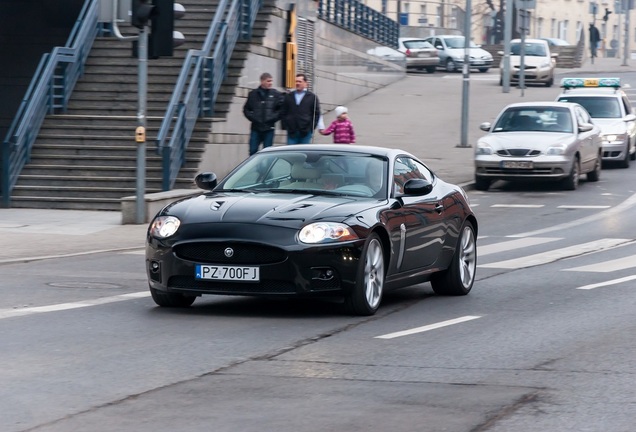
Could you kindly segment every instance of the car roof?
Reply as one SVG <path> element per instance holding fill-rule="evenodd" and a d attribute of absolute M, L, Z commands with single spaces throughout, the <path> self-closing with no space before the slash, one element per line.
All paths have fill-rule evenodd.
<path fill-rule="evenodd" d="M 580 104 L 569 102 L 545 101 L 538 101 L 536 102 L 523 102 L 513 103 L 508 105 L 503 109 L 505 110 L 509 108 L 524 107 L 556 107 L 572 109 L 574 106 L 578 106 Z"/>
<path fill-rule="evenodd" d="M 399 40 L 397 41 L 410 41 L 419 40 L 424 41 L 428 38 L 422 37 L 401 37 L 397 39 Z"/>
<path fill-rule="evenodd" d="M 395 149 L 382 147 L 361 145 L 323 144 L 298 144 L 290 146 L 289 145 L 279 146 L 273 146 L 262 149 L 259 154 L 267 153 L 286 152 L 305 152 L 309 151 L 320 152 L 340 152 L 358 154 L 369 154 L 382 157 L 392 158 L 398 155 L 406 155 L 419 160 L 420 159 L 401 149 Z"/>

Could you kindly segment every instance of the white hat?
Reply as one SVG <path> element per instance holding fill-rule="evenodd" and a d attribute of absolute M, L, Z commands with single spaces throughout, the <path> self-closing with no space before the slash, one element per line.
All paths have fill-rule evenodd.
<path fill-rule="evenodd" d="M 346 107 L 342 106 L 337 106 L 339 107 L 336 107 L 334 111 L 335 111 L 336 116 L 338 117 L 343 114 L 348 112 L 348 110 Z"/>

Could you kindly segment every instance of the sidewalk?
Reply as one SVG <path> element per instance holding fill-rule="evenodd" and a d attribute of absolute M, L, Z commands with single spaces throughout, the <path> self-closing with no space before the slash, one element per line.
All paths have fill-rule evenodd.
<path fill-rule="evenodd" d="M 435 74 L 410 75 L 400 81 L 347 104 L 355 128 L 358 144 L 400 148 L 422 158 L 441 178 L 454 183 L 466 185 L 473 180 L 473 144 L 483 133 L 478 126 L 485 121 L 492 121 L 498 112 L 509 103 L 522 101 L 553 100 L 559 93 L 559 88 L 531 87 L 525 90 L 522 97 L 519 89 L 511 88 L 509 93 L 503 93 L 498 83 L 498 70 L 493 70 L 486 74 L 471 73 L 469 100 L 468 147 L 460 147 L 461 135 L 461 108 L 463 81 L 461 73 L 449 75 L 439 71 Z M 121 213 L 60 210 L 12 209 L 0 209 L 0 263 L 21 262 L 49 257 L 76 255 L 102 251 L 124 250 L 144 247 L 147 225 L 121 225 Z M 581 69 L 557 69 L 557 74 L 580 75 L 616 74 L 636 71 L 636 60 L 628 60 L 629 66 L 622 66 L 622 59 L 597 58 L 593 65 L 588 59 Z M 316 143 L 331 143 L 331 137 L 317 136 Z M 334 119 L 332 112 L 325 114 L 327 125 Z"/>

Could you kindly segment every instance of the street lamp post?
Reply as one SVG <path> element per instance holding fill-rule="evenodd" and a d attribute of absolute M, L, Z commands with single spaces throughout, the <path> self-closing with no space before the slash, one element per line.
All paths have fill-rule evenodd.
<path fill-rule="evenodd" d="M 471 147 L 468 141 L 468 122 L 469 100 L 470 67 L 470 52 L 471 30 L 471 21 L 470 16 L 472 8 L 472 4 L 471 0 L 466 0 L 464 24 L 464 51 L 463 74 L 462 105 L 461 132 L 460 144 L 459 147 Z"/>

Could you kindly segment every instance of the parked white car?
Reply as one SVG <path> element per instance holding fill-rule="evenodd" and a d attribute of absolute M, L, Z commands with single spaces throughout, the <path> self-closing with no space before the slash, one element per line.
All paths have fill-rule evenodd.
<path fill-rule="evenodd" d="M 556 58 L 559 55 L 551 52 L 547 41 L 540 39 L 525 39 L 524 46 L 524 82 L 527 84 L 543 84 L 548 87 L 552 86 L 554 82 L 554 71 L 556 67 Z M 520 39 L 515 39 L 511 41 L 510 64 L 510 83 L 516 83 L 519 81 L 521 65 L 521 51 L 522 45 Z M 500 85 L 503 85 L 503 57 L 500 64 Z M 503 50 L 498 54 L 504 55 Z"/>

